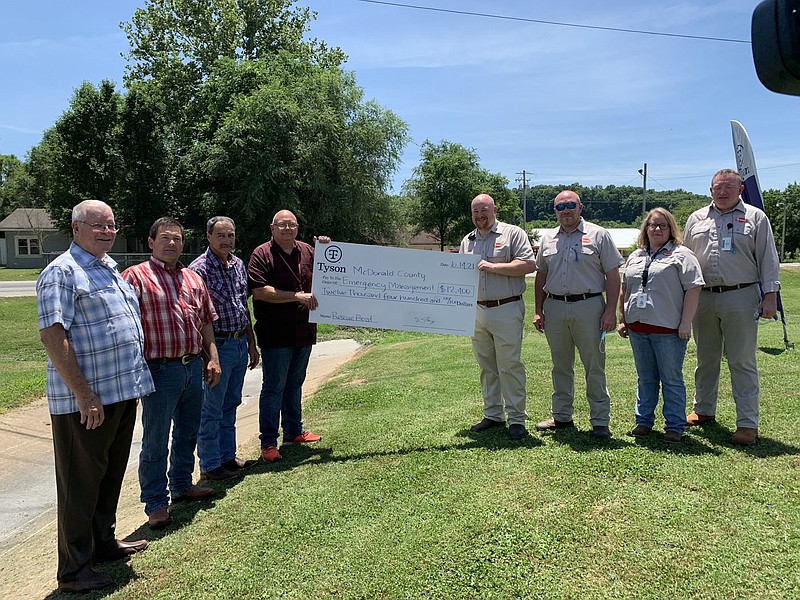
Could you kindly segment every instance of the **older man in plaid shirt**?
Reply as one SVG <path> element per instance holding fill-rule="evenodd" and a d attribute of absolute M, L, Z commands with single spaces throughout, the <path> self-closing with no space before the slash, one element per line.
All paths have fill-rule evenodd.
<path fill-rule="evenodd" d="M 75 206 L 72 213 L 73 242 L 68 250 L 48 265 L 42 272 L 37 283 L 37 300 L 40 334 L 49 358 L 46 385 L 53 434 L 57 495 L 58 547 L 58 586 L 61 591 L 84 592 L 113 585 L 110 576 L 91 569 L 91 563 L 118 559 L 147 548 L 147 540 L 125 542 L 115 539 L 116 512 L 123 478 L 127 466 L 136 416 L 136 399 L 153 392 L 154 386 L 144 359 L 143 337 L 137 299 L 129 285 L 121 279 L 114 261 L 106 254 L 113 245 L 118 228 L 111 208 L 99 200 L 86 200 Z"/>
<path fill-rule="evenodd" d="M 150 528 L 164 528 L 169 522 L 167 483 L 172 503 L 203 499 L 213 494 L 213 489 L 192 484 L 194 457 L 203 399 L 203 380 L 211 388 L 219 382 L 220 370 L 212 323 L 217 317 L 207 289 L 201 277 L 178 261 L 183 248 L 183 226 L 173 218 L 161 217 L 151 226 L 148 242 L 153 254 L 148 261 L 126 269 L 122 275 L 132 286 L 140 302 L 145 340 L 145 356 L 157 390 L 143 399 L 143 437 L 139 463 L 139 477 L 141 493 Z M 172 440 L 169 449 L 169 470 L 167 474 L 168 445 L 171 426 Z"/>
<path fill-rule="evenodd" d="M 206 386 L 198 440 L 198 453 L 202 479 L 223 480 L 234 477 L 237 471 L 255 465 L 257 460 L 245 460 L 236 456 L 237 449 L 235 424 L 237 407 L 242 403 L 242 391 L 247 368 L 253 369 L 258 365 L 260 357 L 253 332 L 248 304 L 248 285 L 246 268 L 242 260 L 233 254 L 236 237 L 235 223 L 230 217 L 214 216 L 207 222 L 208 249 L 188 266 L 200 275 L 206 283 L 219 318 L 213 323 L 215 341 L 220 361 L 221 375 L 219 384 L 213 387 Z"/>

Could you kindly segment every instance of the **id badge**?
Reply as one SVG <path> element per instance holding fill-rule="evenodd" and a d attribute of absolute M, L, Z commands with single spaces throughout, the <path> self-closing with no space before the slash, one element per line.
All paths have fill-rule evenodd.
<path fill-rule="evenodd" d="M 647 304 L 648 294 L 645 292 L 641 292 L 637 294 L 636 301 L 636 307 L 640 309 L 646 308 Z"/>
<path fill-rule="evenodd" d="M 732 238 L 731 236 L 727 236 L 722 238 L 722 250 L 730 252 L 732 249 Z"/>

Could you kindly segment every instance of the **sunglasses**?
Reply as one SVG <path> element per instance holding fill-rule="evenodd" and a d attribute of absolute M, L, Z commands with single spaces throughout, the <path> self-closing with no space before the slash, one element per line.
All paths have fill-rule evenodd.
<path fill-rule="evenodd" d="M 569 201 L 565 203 L 559 203 L 555 205 L 555 210 L 560 212 L 566 209 L 570 209 L 571 210 L 577 208 L 577 202 L 573 201 Z"/>

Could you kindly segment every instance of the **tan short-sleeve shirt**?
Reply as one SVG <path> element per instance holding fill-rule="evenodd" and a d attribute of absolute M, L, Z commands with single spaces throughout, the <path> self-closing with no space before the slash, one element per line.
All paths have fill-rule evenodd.
<path fill-rule="evenodd" d="M 621 265 L 624 261 L 607 230 L 594 224 L 581 219 L 577 228 L 572 233 L 565 233 L 560 226 L 545 233 L 542 238 L 536 264 L 538 270 L 546 275 L 544 290 L 548 293 L 559 295 L 570 295 L 590 293 L 599 293 L 605 291 L 605 274 Z"/>

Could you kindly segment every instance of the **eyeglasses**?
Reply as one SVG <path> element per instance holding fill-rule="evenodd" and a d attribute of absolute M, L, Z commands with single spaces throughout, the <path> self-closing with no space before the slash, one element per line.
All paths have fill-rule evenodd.
<path fill-rule="evenodd" d="M 573 201 L 569 201 L 565 203 L 559 203 L 555 205 L 555 209 L 558 213 L 566 209 L 565 208 L 571 210 L 577 208 L 577 202 Z"/>
<path fill-rule="evenodd" d="M 278 222 L 279 223 L 274 223 L 272 224 L 281 230 L 289 229 L 294 230 L 298 228 L 298 224 L 296 223 Z"/>
<path fill-rule="evenodd" d="M 651 230 L 666 230 L 670 229 L 668 224 L 656 223 L 650 223 L 646 226 Z"/>
<path fill-rule="evenodd" d="M 729 183 L 727 184 L 716 184 L 711 187 L 713 192 L 719 192 L 725 190 L 738 190 L 742 184 L 734 183 Z"/>
<path fill-rule="evenodd" d="M 107 229 L 112 232 L 117 232 L 120 228 L 118 224 L 114 223 L 108 223 L 104 224 L 98 223 L 91 223 L 84 221 L 76 221 L 88 225 L 95 231 L 103 231 Z"/>

